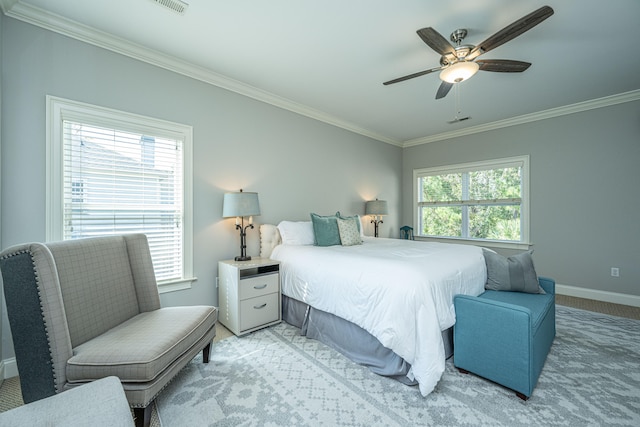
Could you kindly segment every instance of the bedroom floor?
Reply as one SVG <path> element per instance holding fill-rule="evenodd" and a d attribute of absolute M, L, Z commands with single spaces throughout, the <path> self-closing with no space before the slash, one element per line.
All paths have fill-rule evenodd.
<path fill-rule="evenodd" d="M 615 316 L 640 320 L 640 307 L 636 307 L 593 300 L 557 294 L 556 299 L 557 304 L 585 310 L 592 311 Z"/>
<path fill-rule="evenodd" d="M 617 316 L 640 320 L 640 307 L 635 307 L 604 302 L 591 300 L 575 297 L 560 295 L 556 295 L 556 304 Z M 4 380 L 0 386 L 0 412 L 3 412 L 23 404 L 18 377 L 15 377 Z M 222 325 L 217 323 L 217 333 L 214 342 L 221 340 L 234 335 Z M 151 427 L 159 427 L 159 423 L 156 412 L 154 409 L 151 422 Z"/>

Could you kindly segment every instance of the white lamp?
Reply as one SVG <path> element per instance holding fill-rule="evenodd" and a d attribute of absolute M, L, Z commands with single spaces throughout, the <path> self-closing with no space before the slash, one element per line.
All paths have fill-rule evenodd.
<path fill-rule="evenodd" d="M 439 76 L 441 80 L 450 83 L 458 83 L 468 79 L 472 76 L 479 70 L 479 66 L 476 62 L 468 61 L 460 61 L 462 62 L 457 62 L 442 70 Z"/>
<path fill-rule="evenodd" d="M 365 215 L 369 215 L 373 217 L 371 221 L 374 225 L 374 236 L 378 238 L 378 227 L 379 223 L 383 223 L 382 216 L 384 215 L 388 215 L 388 208 L 387 201 L 379 200 L 377 199 L 373 201 L 367 201 L 365 208 Z"/>
<path fill-rule="evenodd" d="M 223 212 L 222 216 L 225 218 L 236 217 L 236 223 L 235 228 L 240 230 L 240 243 L 241 255 L 235 257 L 235 261 L 244 261 L 251 260 L 251 257 L 246 255 L 246 229 L 249 228 L 253 229 L 253 216 L 260 215 L 260 211 L 258 194 L 254 192 L 244 192 L 241 188 L 240 192 L 230 193 L 225 193 L 223 201 Z M 244 227 L 244 217 L 249 215 L 249 224 Z"/>

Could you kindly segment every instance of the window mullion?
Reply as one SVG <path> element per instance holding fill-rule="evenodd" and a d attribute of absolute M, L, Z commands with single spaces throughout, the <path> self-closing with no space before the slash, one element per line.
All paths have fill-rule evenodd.
<path fill-rule="evenodd" d="M 461 225 L 462 229 L 461 232 L 461 236 L 467 238 L 469 237 L 469 206 L 465 204 L 461 207 L 462 211 L 462 221 Z M 464 172 L 462 175 L 462 201 L 466 201 L 469 200 L 469 189 L 470 181 L 468 172 Z"/>

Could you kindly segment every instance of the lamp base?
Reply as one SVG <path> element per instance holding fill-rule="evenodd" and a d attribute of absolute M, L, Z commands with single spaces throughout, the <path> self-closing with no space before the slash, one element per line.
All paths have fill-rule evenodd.
<path fill-rule="evenodd" d="M 251 256 L 237 256 L 233 259 L 235 259 L 235 261 L 247 261 L 251 260 Z"/>

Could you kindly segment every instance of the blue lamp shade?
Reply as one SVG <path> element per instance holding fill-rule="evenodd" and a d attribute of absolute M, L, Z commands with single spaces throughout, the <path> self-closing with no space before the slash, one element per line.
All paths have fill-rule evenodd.
<path fill-rule="evenodd" d="M 260 210 L 258 194 L 254 192 L 244 192 L 241 190 L 240 192 L 228 193 L 224 193 L 223 206 L 223 212 L 222 216 L 225 218 L 234 217 L 240 217 L 260 215 Z"/>

